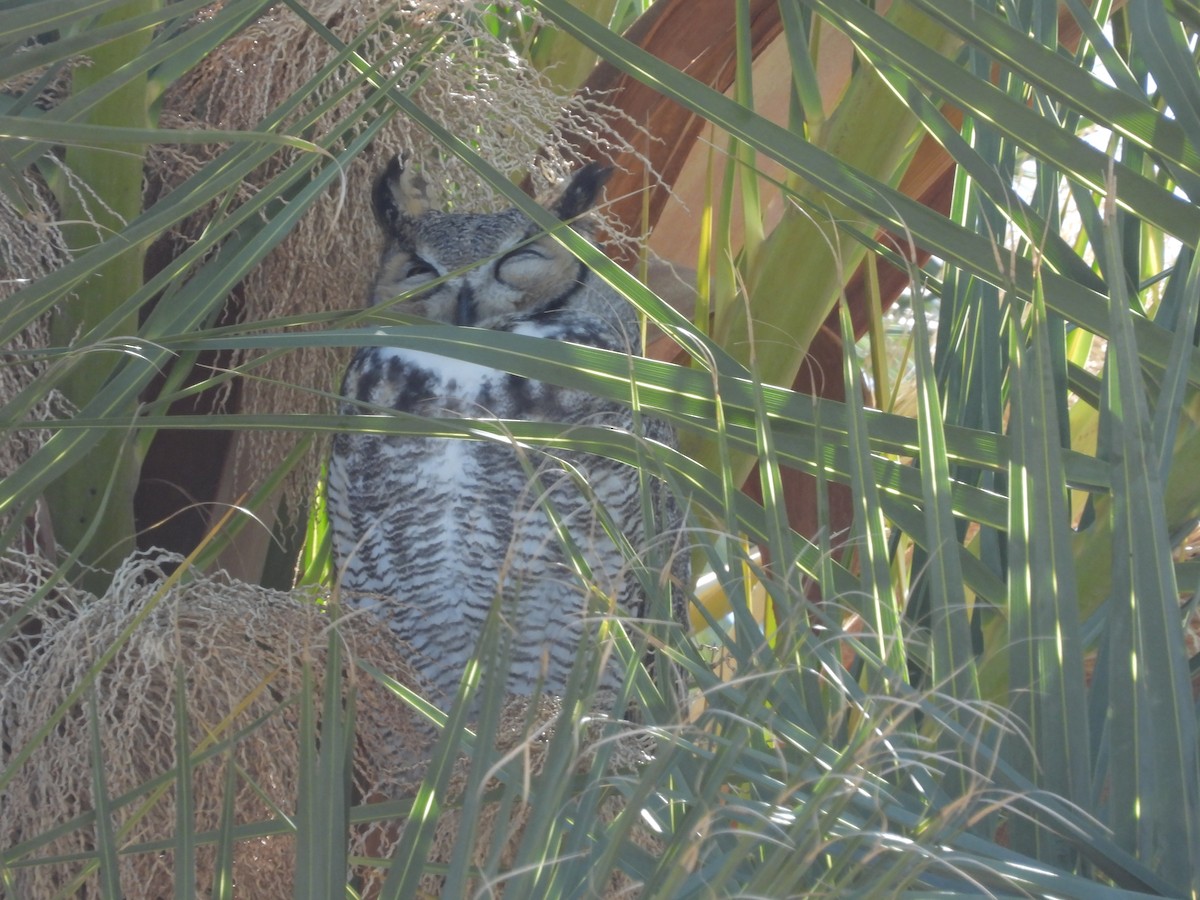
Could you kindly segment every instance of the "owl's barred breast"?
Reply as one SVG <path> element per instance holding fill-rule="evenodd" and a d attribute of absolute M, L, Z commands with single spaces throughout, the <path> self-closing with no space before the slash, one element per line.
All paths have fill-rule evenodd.
<path fill-rule="evenodd" d="M 344 512 L 332 517 L 336 557 L 342 561 L 341 594 L 345 608 L 374 610 L 420 655 L 422 672 L 449 697 L 476 645 L 483 623 L 498 592 L 513 602 L 505 617 L 517 632 L 509 678 L 514 690 L 545 678 L 547 688 L 561 690 L 573 662 L 588 594 L 572 571 L 541 503 L 548 497 L 605 592 L 622 600 L 632 584 L 619 551 L 599 525 L 593 507 L 559 466 L 532 450 L 495 442 L 353 433 L 337 435 L 329 473 L 329 507 Z M 436 417 L 481 416 L 525 406 L 545 386 L 495 370 L 425 353 L 391 348 L 366 348 L 356 353 L 343 387 L 345 413 L 364 412 L 363 405 Z M 639 501 L 637 470 L 606 459 L 566 454 L 581 469 L 609 514 L 624 520 L 637 514 Z M 609 417 L 625 418 L 628 414 L 614 407 Z"/>

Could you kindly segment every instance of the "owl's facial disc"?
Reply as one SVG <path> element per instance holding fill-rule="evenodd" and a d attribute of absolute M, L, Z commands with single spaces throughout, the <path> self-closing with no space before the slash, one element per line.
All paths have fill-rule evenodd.
<path fill-rule="evenodd" d="M 523 213 L 515 209 L 489 214 L 449 213 L 429 209 L 424 180 L 406 165 L 406 157 L 395 158 L 376 183 L 373 199 L 378 220 L 388 238 L 371 296 L 371 304 L 389 304 L 403 296 L 402 311 L 443 322 L 498 328 L 515 316 L 531 316 L 570 307 L 587 280 L 586 267 L 562 245 L 542 232 Z M 591 209 L 611 170 L 594 164 L 583 167 L 555 197 L 545 202 L 546 210 L 590 237 L 591 225 L 577 220 Z"/>
<path fill-rule="evenodd" d="M 374 304 L 389 304 L 401 297 L 405 300 L 395 307 L 399 311 L 452 324 L 494 327 L 501 319 L 561 308 L 580 285 L 583 272 L 582 263 L 554 240 L 545 236 L 531 240 L 524 228 L 497 241 L 474 241 L 476 249 L 485 242 L 483 256 L 438 248 L 418 234 L 414 248 L 404 248 L 394 245 L 385 251 L 370 301 Z M 442 215 L 437 224 L 439 233 L 456 217 Z"/>

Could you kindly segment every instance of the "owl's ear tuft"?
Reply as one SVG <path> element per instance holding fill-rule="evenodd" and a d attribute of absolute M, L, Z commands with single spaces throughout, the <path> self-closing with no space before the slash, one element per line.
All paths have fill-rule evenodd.
<path fill-rule="evenodd" d="M 548 205 L 548 210 L 564 221 L 570 221 L 586 213 L 596 204 L 601 190 L 613 173 L 613 167 L 591 162 L 575 173 L 557 198 Z"/>
<path fill-rule="evenodd" d="M 375 181 L 372 198 L 375 215 L 382 228 L 390 233 L 395 233 L 406 219 L 414 218 L 429 210 L 428 182 L 408 163 L 411 155 L 406 151 L 392 157 L 388 165 Z"/>

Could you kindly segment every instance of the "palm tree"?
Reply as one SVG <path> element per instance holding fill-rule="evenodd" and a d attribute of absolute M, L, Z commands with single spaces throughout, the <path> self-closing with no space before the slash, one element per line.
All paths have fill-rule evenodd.
<path fill-rule="evenodd" d="M 277 835 L 298 896 L 342 893 L 349 868 L 389 897 L 501 885 L 514 896 L 573 895 L 641 884 L 644 896 L 957 893 L 1196 896 L 1200 891 L 1200 770 L 1192 680 L 1189 534 L 1200 513 L 1196 460 L 1198 175 L 1195 44 L 1200 12 L 1193 3 L 953 0 L 657 3 L 638 22 L 624 3 L 323 5 L 112 0 L 98 5 L 33 3 L 0 11 L 3 150 L 5 417 L 10 440 L 0 489 L 10 586 L 0 598 L 0 703 L 5 885 L 84 883 L 114 897 L 153 865 L 179 897 L 245 866 L 248 838 Z M 639 463 L 692 503 L 698 571 L 695 638 L 665 637 L 696 692 L 690 716 L 677 714 L 636 662 L 645 634 L 612 634 L 643 712 L 636 739 L 617 723 L 578 723 L 589 679 L 549 706 L 486 698 L 484 719 L 466 729 L 464 702 L 444 717 L 421 703 L 419 675 L 393 664 L 368 627 L 310 638 L 266 655 L 247 684 L 226 683 L 203 638 L 219 621 L 265 608 L 310 622 L 312 585 L 331 584 L 318 492 L 321 436 L 348 427 L 328 406 L 339 356 L 369 324 L 418 349 L 428 337 L 400 316 L 367 317 L 344 287 L 372 262 L 363 183 L 401 140 L 436 167 L 451 204 L 528 202 L 516 186 L 539 153 L 551 174 L 599 153 L 623 168 L 610 187 L 612 232 L 651 236 L 586 260 L 635 302 L 662 336 L 623 384 L 629 361 L 466 332 L 452 352 L 622 399 L 676 424 L 684 449 L 648 448 L 614 434 L 602 451 Z M 113 696 L 131 671 L 158 704 L 165 764 L 110 785 L 133 730 Z M 400 728 L 421 770 L 364 783 L 362 773 L 392 764 L 370 735 Z M 64 770 L 78 804 L 33 825 L 15 799 L 50 789 Z M 271 794 L 244 753 L 257 734 L 296 762 Z M 186 497 L 152 514 L 203 507 L 184 529 L 146 529 L 163 477 Z M 505 632 L 490 627 L 478 653 L 502 654 Z M 901 329 L 884 313 L 899 297 L 913 323 Z M 132 556 L 159 537 L 180 555 Z M 685 302 L 663 302 L 678 277 L 690 281 Z M 562 437 L 513 422 L 523 441 Z M 204 701 L 232 697 L 219 724 Z M 270 524 L 253 541 L 245 508 Z M 176 626 L 192 602 L 201 625 Z"/>

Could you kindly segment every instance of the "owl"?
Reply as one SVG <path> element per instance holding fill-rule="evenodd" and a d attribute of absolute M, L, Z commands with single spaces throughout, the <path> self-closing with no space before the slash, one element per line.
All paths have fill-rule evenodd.
<path fill-rule="evenodd" d="M 577 658 L 586 617 L 596 615 L 597 590 L 622 618 L 646 618 L 648 601 L 626 557 L 605 529 L 605 515 L 638 553 L 654 539 L 669 552 L 673 619 L 685 621 L 686 554 L 670 544 L 680 534 L 682 516 L 663 485 L 651 481 L 649 505 L 638 470 L 603 457 L 570 451 L 550 453 L 511 442 L 343 432 L 335 437 L 328 472 L 328 507 L 343 608 L 372 610 L 406 641 L 444 708 L 453 697 L 495 600 L 510 636 L 507 673 L 483 672 L 484 679 L 504 678 L 508 693 L 562 692 Z M 372 204 L 386 240 L 369 301 L 381 305 L 403 297 L 399 310 L 435 321 L 631 353 L 640 352 L 636 311 L 593 272 L 515 208 L 487 215 L 430 210 L 424 179 L 398 155 L 375 182 Z M 387 410 L 438 418 L 476 417 L 561 423 L 564 431 L 583 425 L 633 430 L 633 418 L 627 406 L 484 366 L 399 347 L 363 347 L 355 353 L 342 383 L 343 414 L 377 414 Z M 548 211 L 590 238 L 587 216 L 611 171 L 593 163 L 582 168 L 547 205 Z M 547 509 L 557 516 L 590 570 L 590 590 L 573 566 Z M 670 443 L 672 431 L 660 421 L 642 421 L 639 429 L 645 439 Z M 600 688 L 616 686 L 619 675 L 610 662 Z M 646 506 L 657 521 L 647 528 Z"/>

